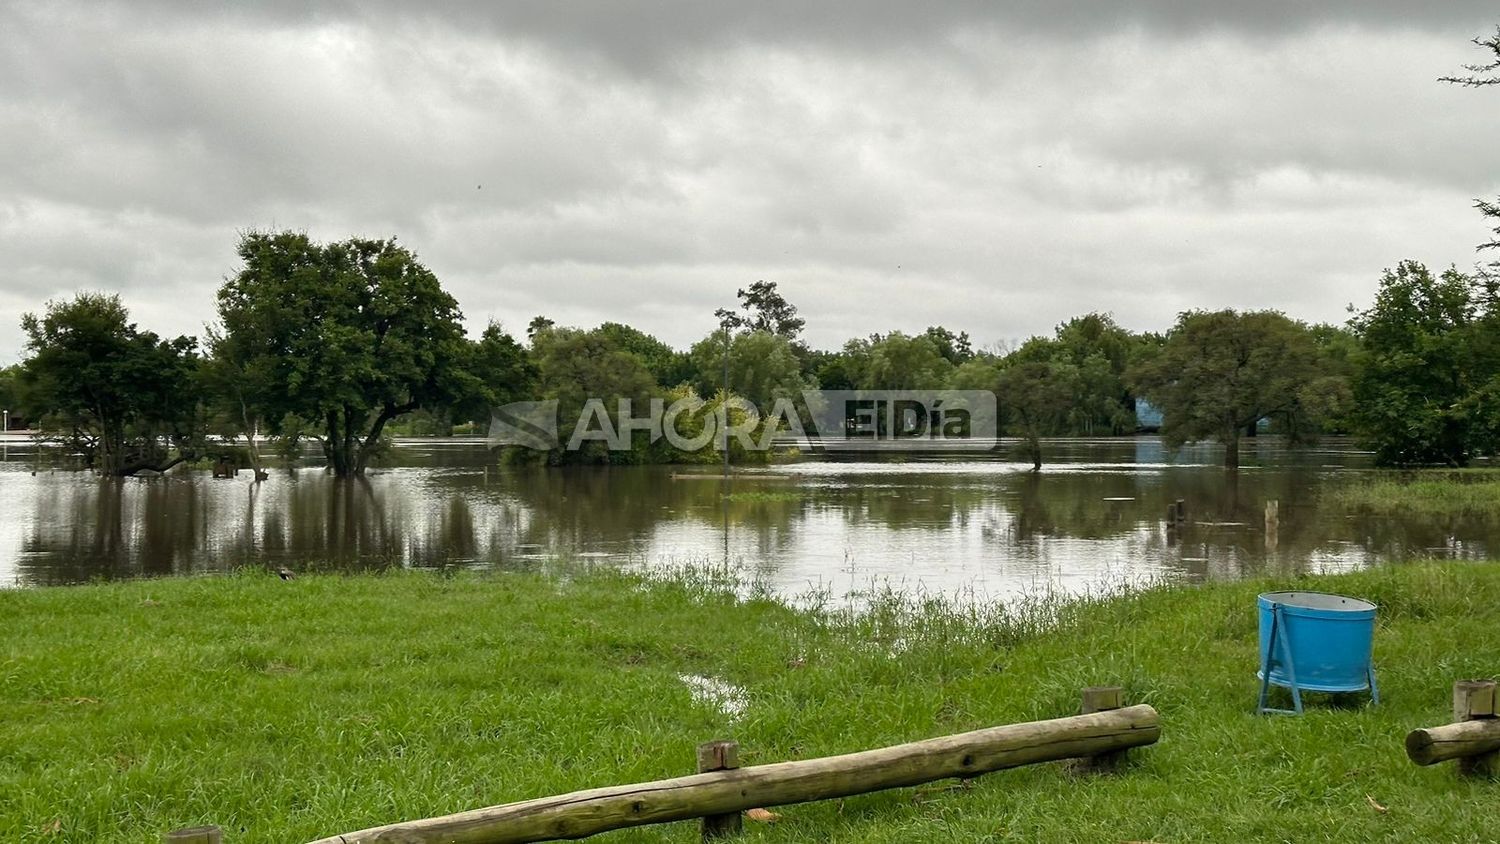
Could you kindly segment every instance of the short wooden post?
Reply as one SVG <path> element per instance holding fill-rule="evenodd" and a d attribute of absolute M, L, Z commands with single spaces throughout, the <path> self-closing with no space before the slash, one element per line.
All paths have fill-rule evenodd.
<path fill-rule="evenodd" d="M 1497 718 L 1497 680 L 1461 680 L 1455 682 L 1453 690 L 1453 719 L 1455 723 Z M 1500 767 L 1496 763 L 1500 758 L 1500 750 L 1461 758 L 1456 761 L 1460 776 L 1489 776 L 1495 774 Z"/>
<path fill-rule="evenodd" d="M 222 844 L 222 832 L 219 826 L 208 825 L 197 827 L 179 829 L 165 833 L 163 837 L 163 844 Z"/>
<path fill-rule="evenodd" d="M 1084 688 L 1081 693 L 1081 714 L 1085 715 L 1119 709 L 1123 707 L 1123 689 L 1118 686 L 1095 686 Z M 1074 770 L 1083 773 L 1104 773 L 1116 770 L 1120 765 L 1124 757 L 1124 750 L 1115 750 L 1076 760 Z"/>
<path fill-rule="evenodd" d="M 1279 542 L 1279 500 L 1271 499 L 1265 502 L 1265 547 L 1268 552 L 1277 550 Z"/>
<path fill-rule="evenodd" d="M 739 765 L 737 756 L 738 743 L 731 740 L 721 740 L 700 744 L 697 748 L 697 773 L 738 769 Z M 706 816 L 702 818 L 701 828 L 702 840 L 707 841 L 728 837 L 740 834 L 742 830 L 742 818 L 739 810 L 731 813 Z"/>

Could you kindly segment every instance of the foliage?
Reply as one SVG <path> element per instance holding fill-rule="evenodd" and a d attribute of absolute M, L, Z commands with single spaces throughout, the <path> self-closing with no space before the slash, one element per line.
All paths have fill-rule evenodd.
<path fill-rule="evenodd" d="M 689 382 L 696 374 L 694 365 L 689 355 L 680 352 L 653 336 L 627 325 L 607 321 L 596 329 L 605 340 L 617 348 L 638 357 L 659 385 L 669 387 Z"/>
<path fill-rule="evenodd" d="M 8 367 L 0 368 L 0 410 L 8 410 L 12 418 L 20 417 L 21 399 L 21 366 L 17 364 Z"/>
<path fill-rule="evenodd" d="M 1028 455 L 1032 462 L 1034 471 L 1039 471 L 1042 465 L 1041 437 L 1059 428 L 1073 406 L 1073 376 L 1064 370 L 1065 364 L 1047 360 L 1015 362 L 1001 370 L 999 380 L 999 399 L 1016 422 L 1025 440 Z"/>
<path fill-rule="evenodd" d="M 319 442 L 330 465 L 340 477 L 361 475 L 380 448 L 385 424 L 418 408 L 441 409 L 472 396 L 483 388 L 466 366 L 470 356 L 457 302 L 443 290 L 436 276 L 394 240 L 355 239 L 322 245 L 299 233 L 251 233 L 243 235 L 238 251 L 244 267 L 221 287 L 218 297 L 224 345 L 236 349 L 233 367 L 252 375 L 247 393 L 257 415 L 279 433 L 288 417 L 317 421 Z"/>
<path fill-rule="evenodd" d="M 1352 386 L 1354 403 L 1353 421 L 1363 440 L 1376 451 L 1377 462 L 1388 465 L 1431 464 L 1465 465 L 1474 453 L 1492 447 L 1495 415 L 1486 388 L 1500 372 L 1500 357 L 1488 337 L 1494 329 L 1484 311 L 1488 293 L 1478 281 L 1451 268 L 1437 278 L 1416 261 L 1406 261 L 1383 274 L 1374 304 L 1349 322 L 1360 340 Z"/>
<path fill-rule="evenodd" d="M 49 303 L 42 317 L 27 313 L 22 319 L 29 354 L 21 372 L 28 416 L 38 418 L 41 430 L 84 454 L 89 465 L 106 475 L 127 476 L 143 471 L 165 471 L 181 461 L 194 459 L 203 444 L 203 424 L 197 396 L 200 361 L 193 338 L 160 339 L 153 332 L 139 330 L 116 295 L 83 293 L 68 301 Z"/>
<path fill-rule="evenodd" d="M 541 397 L 558 400 L 559 437 L 565 444 L 582 416 L 588 399 L 603 400 L 608 415 L 618 426 L 617 401 L 622 398 L 631 400 L 633 416 L 643 416 L 649 408 L 650 399 L 662 393 L 643 359 L 617 344 L 615 333 L 599 328 L 591 330 L 551 327 L 537 331 L 532 338 L 532 358 L 537 370 Z M 549 462 L 582 462 L 586 463 L 639 462 L 643 457 L 644 451 L 611 451 L 601 441 L 590 440 L 575 452 L 557 450 L 548 455 Z"/>
<path fill-rule="evenodd" d="M 1317 376 L 1317 349 L 1307 327 L 1275 311 L 1246 312 L 1184 312 L 1161 348 L 1140 361 L 1131 373 L 1137 392 L 1163 411 L 1162 438 L 1174 447 L 1193 440 L 1214 439 L 1226 445 L 1225 467 L 1237 468 L 1239 439 L 1245 429 L 1268 417 L 1279 417 L 1294 438 L 1310 430 L 1312 408 L 1303 403 L 1303 386 Z"/>
<path fill-rule="evenodd" d="M 763 413 L 768 412 L 777 398 L 800 399 L 802 391 L 810 386 L 802 377 L 802 365 L 791 342 L 784 336 L 760 330 L 750 330 L 732 334 L 728 354 L 728 384 L 731 391 L 755 404 Z M 700 395 L 712 395 L 724 388 L 725 336 L 723 332 L 716 332 L 705 337 L 693 346 L 689 354 L 694 373 L 694 383 Z"/>
<path fill-rule="evenodd" d="M 481 387 L 456 403 L 452 412 L 453 418 L 473 423 L 483 430 L 487 426 L 492 409 L 514 402 L 530 400 L 536 397 L 539 375 L 530 352 L 506 332 L 500 324 L 491 321 L 470 348 L 468 368 Z"/>
<path fill-rule="evenodd" d="M 898 331 L 885 335 L 874 334 L 868 339 L 853 339 L 844 346 L 845 368 L 857 390 L 925 390 L 945 388 L 954 367 L 933 339 L 925 335 L 910 336 Z"/>
<path fill-rule="evenodd" d="M 744 328 L 750 331 L 772 333 L 795 343 L 805 324 L 805 320 L 797 316 L 797 309 L 781 296 L 777 289 L 777 283 L 761 280 L 752 284 L 749 289 L 740 289 L 736 293 L 743 316 L 723 309 L 715 313 L 721 323 L 732 328 Z"/>
<path fill-rule="evenodd" d="M 956 367 L 972 359 L 976 355 L 967 332 L 955 333 L 942 326 L 932 326 L 927 328 L 923 335 L 934 343 L 939 353 L 947 360 Z"/>

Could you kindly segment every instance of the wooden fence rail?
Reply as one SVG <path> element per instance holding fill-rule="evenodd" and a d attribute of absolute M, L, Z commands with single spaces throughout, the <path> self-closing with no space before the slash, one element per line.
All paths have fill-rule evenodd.
<path fill-rule="evenodd" d="M 752 808 L 831 799 L 957 777 L 963 778 L 1033 763 L 1100 756 L 1155 743 L 1160 733 L 1158 712 L 1146 704 L 1044 721 L 1013 724 L 839 756 L 737 768 L 728 747 L 700 754 L 699 767 L 723 769 L 655 782 L 602 788 L 496 806 L 436 818 L 403 822 L 325 838 L 313 844 L 506 844 L 575 839 L 615 829 L 708 817 L 705 834 L 722 835 L 735 825 L 727 817 Z M 1101 692 L 1089 690 L 1096 705 Z"/>
<path fill-rule="evenodd" d="M 1500 712 L 1497 708 L 1497 682 L 1493 680 L 1461 680 L 1454 684 L 1453 711 L 1454 722 L 1444 726 L 1416 729 L 1407 735 L 1405 745 L 1409 758 L 1418 765 L 1428 765 L 1457 759 L 1461 775 L 1488 775 L 1496 772 L 1500 751 Z"/>

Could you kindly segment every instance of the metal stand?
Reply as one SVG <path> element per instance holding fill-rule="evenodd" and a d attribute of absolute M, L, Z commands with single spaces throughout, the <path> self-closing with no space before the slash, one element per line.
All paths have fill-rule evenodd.
<path fill-rule="evenodd" d="M 1300 688 L 1297 682 L 1295 664 L 1289 639 L 1286 632 L 1281 606 L 1272 606 L 1272 624 L 1267 648 L 1261 657 L 1261 681 L 1257 713 L 1262 715 L 1267 713 L 1300 715 L 1304 712 Z M 1269 701 L 1272 655 L 1279 651 L 1293 701 L 1293 710 L 1269 707 Z M 1372 663 L 1367 661 L 1366 668 L 1366 678 L 1373 704 L 1379 704 L 1379 696 Z"/>

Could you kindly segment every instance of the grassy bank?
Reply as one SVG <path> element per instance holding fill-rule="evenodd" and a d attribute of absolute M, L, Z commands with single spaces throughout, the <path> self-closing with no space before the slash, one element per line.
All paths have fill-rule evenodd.
<path fill-rule="evenodd" d="M 735 598 L 710 586 L 680 582 L 646 586 L 622 576 L 593 575 L 570 581 L 528 575 L 303 577 L 287 583 L 263 574 L 0 592 L 0 840 L 148 842 L 167 828 L 208 821 L 224 825 L 229 842 L 297 842 L 378 823 L 596 786 L 678 775 L 691 770 L 695 742 L 737 737 L 744 765 L 837 753 L 1007 722 L 1070 714 L 1081 686 L 1112 681 L 1162 712 L 1163 738 L 1120 777 L 1077 781 L 1055 764 L 997 773 L 956 791 L 939 785 L 782 809 L 779 824 L 753 825 L 748 839 L 768 842 L 1346 840 L 1482 840 L 1492 835 L 1500 784 L 1458 783 L 1450 769 L 1417 769 L 1405 760 L 1400 739 L 1411 727 L 1444 722 L 1453 679 L 1494 674 L 1500 665 L 1500 566 L 1398 568 L 1296 584 L 1357 594 L 1382 604 L 1376 654 L 1385 702 L 1377 708 L 1316 705 L 1302 718 L 1254 716 L 1255 596 L 1267 583 L 1179 587 L 1063 607 L 1056 631 L 1039 635 L 1044 606 L 1011 614 L 884 603 L 858 621 Z M 693 824 L 612 833 L 610 841 L 696 841 Z M 744 690 L 720 699 L 695 694 L 683 674 L 717 679 Z"/>
<path fill-rule="evenodd" d="M 1473 470 L 1427 470 L 1411 472 L 1376 473 L 1361 477 L 1358 482 L 1334 488 L 1328 494 L 1339 504 L 1353 511 L 1384 515 L 1445 517 L 1450 516 L 1500 516 L 1500 472 L 1492 469 Z"/>

